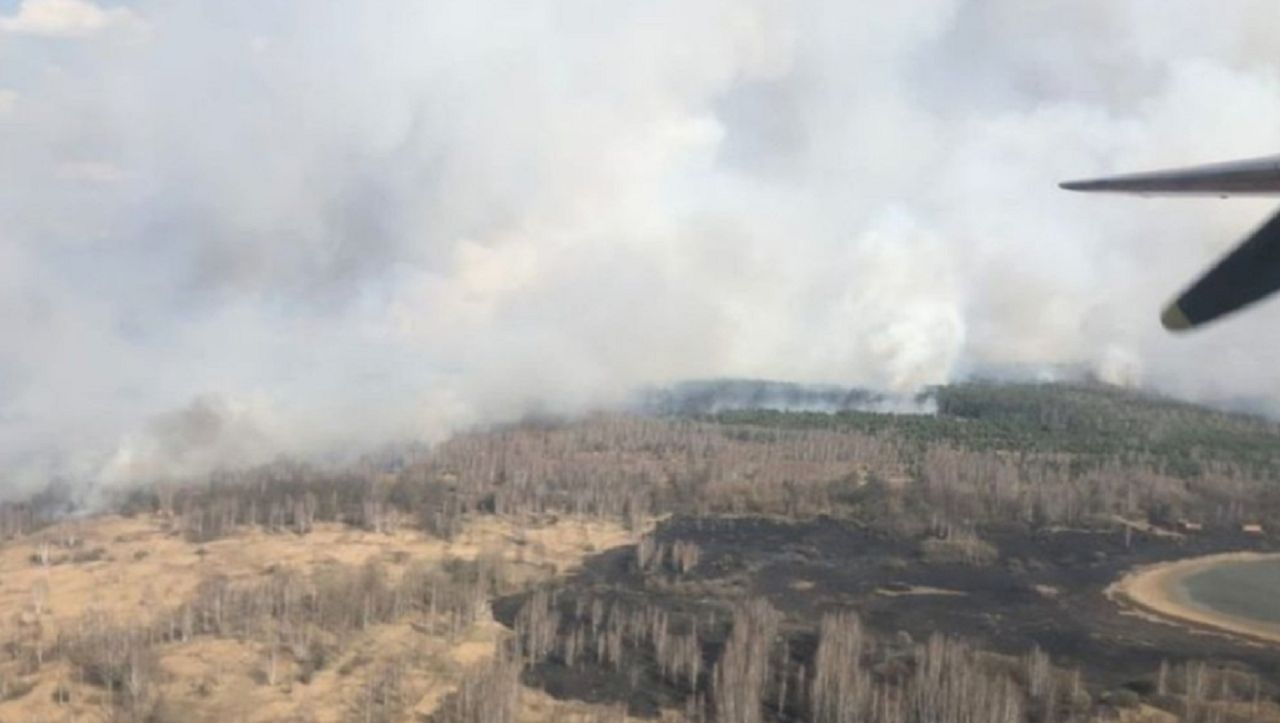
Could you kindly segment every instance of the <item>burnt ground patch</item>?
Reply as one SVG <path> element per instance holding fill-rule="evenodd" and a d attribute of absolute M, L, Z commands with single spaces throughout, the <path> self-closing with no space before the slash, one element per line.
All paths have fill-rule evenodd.
<path fill-rule="evenodd" d="M 695 543 L 700 552 L 697 564 L 687 571 L 640 569 L 634 547 L 609 550 L 590 559 L 581 572 L 558 586 L 554 597 L 565 611 L 589 598 L 616 604 L 655 606 L 702 627 L 704 669 L 714 666 L 734 603 L 761 597 L 783 613 L 793 655 L 804 657 L 812 649 L 814 628 L 824 611 L 855 609 L 867 626 L 891 644 L 925 640 L 935 632 L 960 637 L 999 653 L 1023 655 L 1036 646 L 1050 654 L 1056 666 L 1079 669 L 1094 692 L 1125 687 L 1148 690 L 1162 661 L 1198 660 L 1249 670 L 1273 681 L 1280 670 L 1280 651 L 1145 620 L 1123 611 L 1104 596 L 1105 587 L 1136 565 L 1238 549 L 1269 549 L 1265 541 L 1240 535 L 1217 533 L 1181 538 L 1107 530 L 1036 531 L 1012 526 L 981 530 L 981 537 L 999 551 L 995 563 L 984 565 L 932 562 L 920 553 L 920 539 L 897 536 L 847 521 L 825 518 L 800 521 L 745 517 L 676 517 L 663 522 L 652 535 L 657 544 Z M 622 671 L 572 669 L 553 657 L 529 668 L 525 680 L 558 696 L 593 701 L 627 701 L 634 714 L 653 714 L 662 706 L 676 705 L 698 686 L 673 686 L 658 675 L 654 662 Z M 512 626 L 526 595 L 499 600 L 495 617 Z"/>

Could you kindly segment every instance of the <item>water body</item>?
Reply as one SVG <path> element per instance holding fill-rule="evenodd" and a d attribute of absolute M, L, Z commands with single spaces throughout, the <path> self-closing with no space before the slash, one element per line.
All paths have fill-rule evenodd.
<path fill-rule="evenodd" d="M 1217 614 L 1272 625 L 1280 625 L 1280 559 L 1265 558 L 1254 560 L 1226 561 L 1188 575 L 1177 583 L 1182 603 Z"/>

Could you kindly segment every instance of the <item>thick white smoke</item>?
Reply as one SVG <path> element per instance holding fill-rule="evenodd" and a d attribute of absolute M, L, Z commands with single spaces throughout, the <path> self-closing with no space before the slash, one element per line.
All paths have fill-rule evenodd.
<path fill-rule="evenodd" d="M 111 482 L 253 462 L 279 454 L 340 455 L 385 441 L 437 438 L 460 425 L 538 410 L 571 410 L 620 399 L 634 387 L 683 378 L 736 375 L 843 383 L 904 392 L 988 368 L 1086 366 L 1107 378 L 1193 397 L 1280 400 L 1279 306 L 1271 303 L 1188 338 L 1168 338 L 1155 321 L 1161 303 L 1271 210 L 1268 202 L 1080 197 L 1055 188 L 1063 178 L 1273 153 L 1280 148 L 1280 16 L 1271 0 L 921 0 L 899 3 L 674 0 L 643 3 L 218 0 L 0 0 L 0 453 L 0 491 L 16 492 L 58 476 Z"/>

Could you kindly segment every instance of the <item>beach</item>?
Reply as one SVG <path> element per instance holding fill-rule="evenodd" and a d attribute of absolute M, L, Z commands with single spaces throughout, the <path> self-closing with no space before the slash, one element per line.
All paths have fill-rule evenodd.
<path fill-rule="evenodd" d="M 1106 589 L 1106 594 L 1113 600 L 1128 605 L 1148 617 L 1201 630 L 1207 629 L 1272 644 L 1280 644 L 1280 625 L 1221 613 L 1196 604 L 1189 599 L 1183 584 L 1186 579 L 1196 574 L 1225 563 L 1248 562 L 1267 560 L 1280 560 L 1280 553 L 1230 552 L 1148 565 L 1132 570 Z"/>

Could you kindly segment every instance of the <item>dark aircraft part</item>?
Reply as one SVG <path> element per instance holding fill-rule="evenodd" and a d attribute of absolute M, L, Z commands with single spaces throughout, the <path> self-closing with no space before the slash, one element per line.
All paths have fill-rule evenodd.
<path fill-rule="evenodd" d="M 1207 165 L 1188 168 L 1132 174 L 1098 179 L 1064 182 L 1059 186 L 1067 190 L 1117 192 L 1140 194 L 1220 195 L 1280 194 L 1280 156 Z"/>
<path fill-rule="evenodd" d="M 1194 328 L 1255 302 L 1280 289 L 1280 213 L 1277 213 L 1164 310 L 1161 320 L 1165 328 L 1176 331 Z M 1143 195 L 1280 195 L 1280 155 L 1262 158 L 1177 169 L 1061 183 L 1060 187 L 1069 190 L 1133 193 Z"/>
<path fill-rule="evenodd" d="M 1166 308 L 1160 320 L 1167 329 L 1178 331 L 1190 329 L 1242 308 L 1267 296 L 1280 289 L 1280 213 L 1277 213 Z"/>

